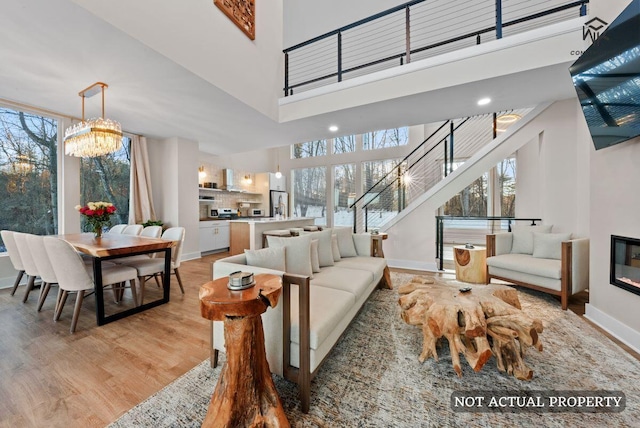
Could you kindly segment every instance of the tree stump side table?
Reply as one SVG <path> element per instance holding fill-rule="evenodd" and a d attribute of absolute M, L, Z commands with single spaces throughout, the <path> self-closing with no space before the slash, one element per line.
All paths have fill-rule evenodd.
<path fill-rule="evenodd" d="M 459 281 L 477 284 L 486 284 L 486 247 L 475 246 L 472 248 L 466 248 L 465 245 L 459 245 L 453 247 L 456 275 L 456 279 Z"/>
<path fill-rule="evenodd" d="M 271 376 L 265 352 L 263 327 L 260 315 L 269 308 L 276 305 L 282 289 L 281 278 L 275 275 L 261 274 L 255 276 L 255 286 L 241 291 L 232 291 L 227 288 L 228 276 L 203 284 L 199 292 L 201 314 L 204 318 L 214 321 L 224 321 L 224 333 L 227 360 L 222 370 L 202 427 L 238 427 L 242 426 L 263 427 L 290 427 Z"/>

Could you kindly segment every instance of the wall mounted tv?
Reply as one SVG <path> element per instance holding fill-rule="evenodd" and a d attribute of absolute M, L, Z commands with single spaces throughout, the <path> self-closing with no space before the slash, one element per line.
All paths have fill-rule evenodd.
<path fill-rule="evenodd" d="M 581 104 L 583 113 L 590 131 L 596 150 L 612 146 L 640 135 L 640 0 L 633 0 L 629 6 L 618 16 L 569 69 Z"/>

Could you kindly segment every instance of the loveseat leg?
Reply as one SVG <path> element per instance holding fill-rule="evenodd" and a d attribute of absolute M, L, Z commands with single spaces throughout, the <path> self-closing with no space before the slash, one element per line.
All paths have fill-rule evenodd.
<path fill-rule="evenodd" d="M 568 308 L 568 303 L 569 297 L 567 294 L 563 293 L 562 293 L 560 297 L 561 297 L 561 304 L 562 310 L 567 310 Z"/>
<path fill-rule="evenodd" d="M 218 364 L 218 360 L 219 352 L 217 349 L 212 349 L 210 359 L 211 366 L 212 368 L 216 368 Z"/>

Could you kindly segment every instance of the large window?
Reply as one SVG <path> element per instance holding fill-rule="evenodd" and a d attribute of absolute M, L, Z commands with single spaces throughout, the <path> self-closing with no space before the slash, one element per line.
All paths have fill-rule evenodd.
<path fill-rule="evenodd" d="M 407 145 L 409 141 L 409 127 L 403 127 L 401 128 L 396 128 L 385 130 L 375 131 L 363 134 L 363 146 L 364 150 L 372 150 Z"/>
<path fill-rule="evenodd" d="M 335 154 L 355 152 L 356 148 L 356 135 L 350 135 L 348 136 L 344 136 L 335 138 L 333 144 L 333 153 Z"/>
<path fill-rule="evenodd" d="M 394 217 L 399 212 L 398 197 L 398 192 L 389 191 L 388 189 L 393 187 L 391 183 L 397 179 L 397 175 L 392 172 L 398 164 L 398 160 L 387 159 L 389 160 L 370 161 L 362 163 L 362 194 L 369 194 L 364 200 L 367 205 L 368 221 L 368 227 L 377 227 Z"/>
<path fill-rule="evenodd" d="M 516 182 L 516 160 L 515 156 L 512 156 L 499 163 L 496 168 L 497 176 L 498 193 L 500 200 L 500 213 L 495 214 L 508 217 L 515 217 L 515 200 L 516 194 L 515 190 Z"/>
<path fill-rule="evenodd" d="M 293 144 L 292 158 L 295 159 L 323 156 L 327 154 L 327 144 L 326 140 L 319 140 L 303 143 Z"/>
<path fill-rule="evenodd" d="M 128 223 L 129 209 L 130 161 L 130 141 L 129 137 L 123 137 L 123 144 L 117 152 L 103 156 L 92 158 L 81 158 L 80 175 L 81 201 L 84 205 L 88 202 L 102 201 L 111 202 L 116 206 L 117 210 L 111 218 L 112 224 Z M 85 231 L 84 216 L 82 216 L 83 223 L 82 227 Z"/>
<path fill-rule="evenodd" d="M 333 215 L 333 224 L 336 226 L 353 226 L 353 209 L 348 207 L 355 202 L 356 196 L 356 187 L 355 178 L 356 164 L 344 164 L 334 166 L 334 199 L 333 204 L 334 208 Z"/>
<path fill-rule="evenodd" d="M 485 173 L 447 202 L 444 204 L 444 215 L 471 217 L 481 216 L 483 217 L 488 215 L 487 205 L 488 187 L 488 173 Z M 454 162 L 453 169 L 457 169 L 463 162 Z M 444 176 L 444 168 L 443 173 Z"/>
<path fill-rule="evenodd" d="M 310 217 L 315 218 L 315 224 L 320 225 L 326 225 L 326 167 L 321 167 L 305 168 L 293 170 L 292 175 L 293 190 L 292 201 L 293 206 L 292 213 L 293 217 Z"/>
<path fill-rule="evenodd" d="M 58 233 L 57 203 L 57 131 L 58 125 L 56 119 L 0 107 L 0 228 L 43 235 Z M 6 251 L 3 244 L 0 240 L 0 251 Z"/>

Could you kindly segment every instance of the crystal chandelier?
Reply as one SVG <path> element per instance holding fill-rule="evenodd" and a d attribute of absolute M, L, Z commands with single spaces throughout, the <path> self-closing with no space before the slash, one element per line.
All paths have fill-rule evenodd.
<path fill-rule="evenodd" d="M 66 129 L 64 141 L 65 147 L 65 154 L 78 157 L 96 157 L 115 152 L 120 148 L 122 141 L 122 135 L 121 126 L 118 122 L 104 118 L 104 89 L 109 86 L 103 82 L 98 82 L 78 93 L 82 100 L 82 120 L 81 122 Z M 102 117 L 89 119 L 85 121 L 84 116 L 84 103 L 85 97 L 89 97 L 95 95 L 99 90 L 102 95 Z"/>

